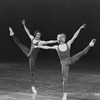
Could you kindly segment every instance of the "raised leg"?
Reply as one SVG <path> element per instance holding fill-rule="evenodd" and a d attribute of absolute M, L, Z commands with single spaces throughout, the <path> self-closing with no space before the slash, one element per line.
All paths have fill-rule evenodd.
<path fill-rule="evenodd" d="M 71 57 L 71 64 L 72 64 L 79 60 L 83 55 L 87 54 L 88 50 L 89 52 L 90 47 L 93 47 L 96 41 L 96 39 L 92 39 L 88 46 L 83 50 L 80 52 Z"/>
<path fill-rule="evenodd" d="M 20 48 L 27 57 L 28 57 L 29 49 L 29 48 L 25 46 L 17 39 L 15 35 L 13 35 L 13 38 L 15 42 Z"/>
<path fill-rule="evenodd" d="M 23 45 L 17 38 L 14 34 L 13 30 L 10 28 L 9 27 L 10 35 L 11 36 L 12 36 L 14 40 L 14 41 L 20 48 L 24 53 L 27 57 L 28 56 L 29 50 L 29 48 Z"/>

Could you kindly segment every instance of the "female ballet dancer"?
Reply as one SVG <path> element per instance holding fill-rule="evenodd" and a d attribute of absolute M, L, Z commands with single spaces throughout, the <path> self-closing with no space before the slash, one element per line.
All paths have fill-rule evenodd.
<path fill-rule="evenodd" d="M 34 45 L 39 46 L 48 44 L 55 43 L 58 41 L 56 40 L 44 41 L 40 40 L 41 34 L 37 29 L 34 33 L 34 36 L 30 34 L 30 32 L 28 28 L 27 28 L 25 24 L 25 20 L 23 20 L 22 23 L 26 32 L 31 40 L 31 45 L 30 49 L 24 45 L 19 41 L 15 35 L 15 34 L 12 29 L 13 28 L 9 27 L 10 35 L 11 36 L 12 36 L 15 42 L 20 48 L 29 59 L 30 74 L 32 85 L 31 89 L 32 87 L 32 92 L 35 94 L 37 94 L 37 92 L 35 88 L 35 61 L 37 57 L 38 51 L 39 53 L 39 48 L 34 48 L 33 44 Z"/>
<path fill-rule="evenodd" d="M 83 50 L 80 52 L 76 54 L 71 57 L 70 58 L 70 53 L 71 45 L 75 39 L 78 35 L 80 30 L 83 28 L 85 28 L 85 24 L 83 25 L 79 28 L 79 29 L 74 35 L 71 40 L 70 40 L 66 43 L 65 44 L 66 39 L 66 35 L 63 33 L 62 33 L 57 36 L 57 40 L 59 44 L 60 45 L 48 46 L 35 46 L 35 48 L 49 49 L 53 49 L 56 50 L 59 56 L 62 70 L 63 82 L 63 96 L 62 100 L 67 100 L 67 84 L 68 78 L 69 66 L 79 60 L 79 58 L 86 54 L 90 48 L 91 47 L 93 47 L 96 41 L 96 39 L 92 39 L 88 46 Z"/>

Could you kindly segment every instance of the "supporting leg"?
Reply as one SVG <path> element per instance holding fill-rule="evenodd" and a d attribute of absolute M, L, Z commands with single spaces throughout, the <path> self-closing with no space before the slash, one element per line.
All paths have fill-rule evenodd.
<path fill-rule="evenodd" d="M 37 92 L 35 88 L 35 73 L 36 75 L 35 68 L 35 58 L 29 58 L 29 62 L 30 70 L 30 74 L 32 85 L 32 92 L 35 94 L 37 94 Z"/>
<path fill-rule="evenodd" d="M 66 63 L 62 63 L 62 70 L 63 82 L 63 96 L 62 100 L 67 100 L 67 87 L 68 77 L 69 67 Z"/>

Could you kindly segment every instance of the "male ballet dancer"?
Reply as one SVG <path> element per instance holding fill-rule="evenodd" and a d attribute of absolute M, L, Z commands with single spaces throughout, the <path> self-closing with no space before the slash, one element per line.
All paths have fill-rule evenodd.
<path fill-rule="evenodd" d="M 30 73 L 32 85 L 32 92 L 35 94 L 37 94 L 37 92 L 35 88 L 35 61 L 37 57 L 38 51 L 39 53 L 39 48 L 34 48 L 34 46 L 32 45 L 40 46 L 48 44 L 55 43 L 58 41 L 56 40 L 44 41 L 40 40 L 41 34 L 37 29 L 34 33 L 34 36 L 30 34 L 30 32 L 28 28 L 27 28 L 25 24 L 25 20 L 23 20 L 22 23 L 27 34 L 31 40 L 31 45 L 30 49 L 24 45 L 19 41 L 15 35 L 15 34 L 12 29 L 13 28 L 9 27 L 10 35 L 11 36 L 12 36 L 15 42 L 20 48 L 29 59 Z"/>
<path fill-rule="evenodd" d="M 56 50 L 59 56 L 62 70 L 63 82 L 63 96 L 62 100 L 67 100 L 67 84 L 68 78 L 69 66 L 79 60 L 79 58 L 86 54 L 90 48 L 91 47 L 93 47 L 96 41 L 96 39 L 92 39 L 88 46 L 82 51 L 76 54 L 71 57 L 70 58 L 70 53 L 71 45 L 75 39 L 78 35 L 81 29 L 84 28 L 85 28 L 85 24 L 83 25 L 82 25 L 79 29 L 74 35 L 71 40 L 70 40 L 66 43 L 65 44 L 66 39 L 66 35 L 63 33 L 59 34 L 57 37 L 57 38 L 59 45 L 49 46 L 35 46 L 35 48 L 49 49 L 53 49 Z"/>

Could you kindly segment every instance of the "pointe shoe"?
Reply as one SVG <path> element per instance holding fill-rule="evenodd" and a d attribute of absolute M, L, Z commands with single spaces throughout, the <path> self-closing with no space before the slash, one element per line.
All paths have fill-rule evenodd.
<path fill-rule="evenodd" d="M 96 41 L 96 39 L 92 39 L 90 43 L 89 44 L 90 47 L 93 47 Z"/>
<path fill-rule="evenodd" d="M 9 27 L 10 35 L 11 36 L 15 35 L 14 34 L 13 29 L 12 31 L 11 27 Z"/>
<path fill-rule="evenodd" d="M 32 86 L 32 92 L 35 94 L 37 94 L 37 92 L 35 88 L 35 87 Z"/>

